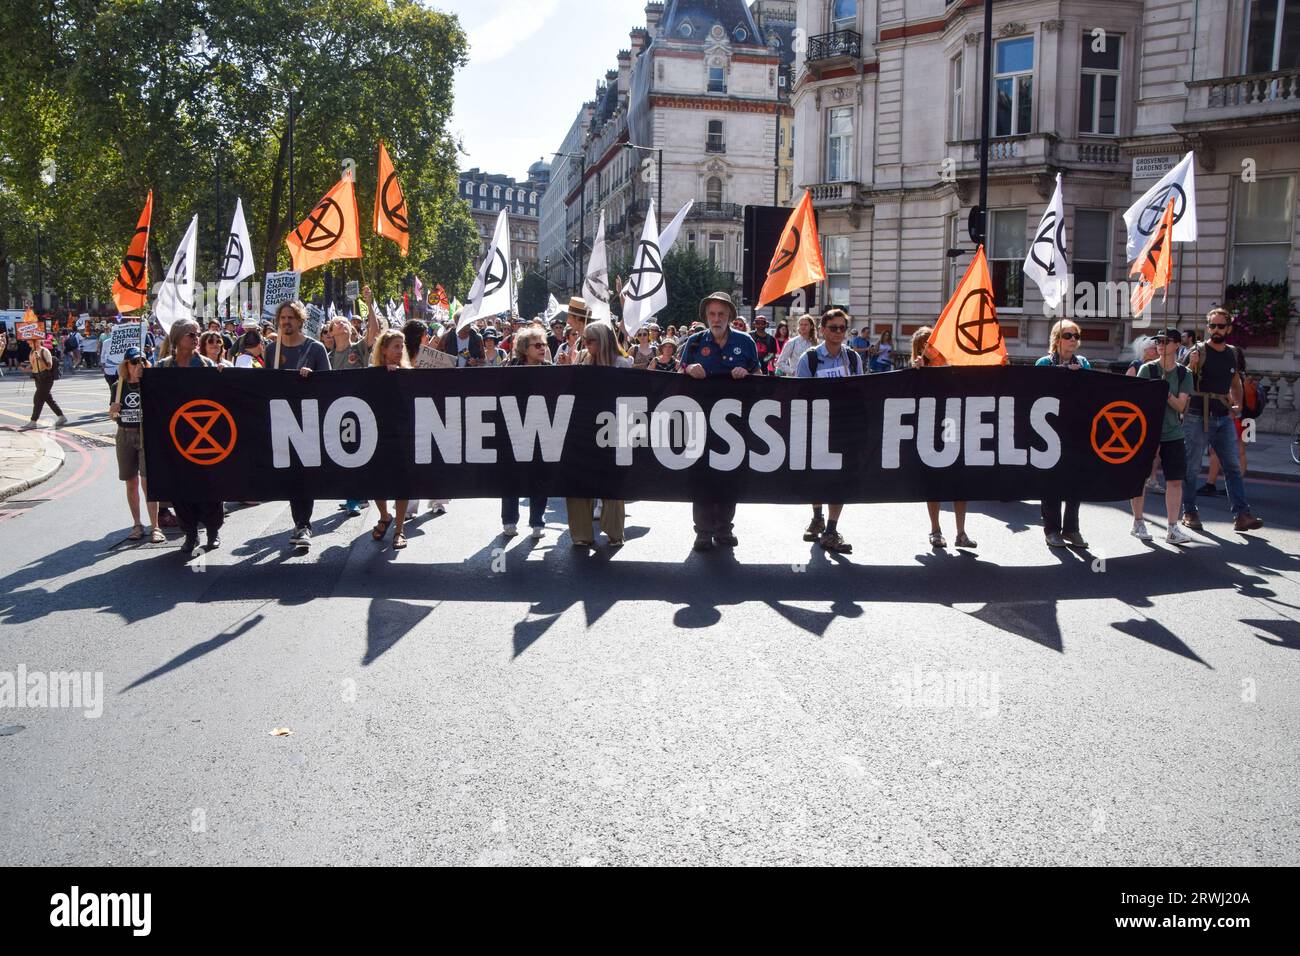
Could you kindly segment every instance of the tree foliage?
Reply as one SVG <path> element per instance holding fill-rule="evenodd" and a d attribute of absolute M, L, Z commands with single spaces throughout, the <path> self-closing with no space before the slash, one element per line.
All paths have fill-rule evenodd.
<path fill-rule="evenodd" d="M 669 304 L 653 318 L 663 328 L 673 325 L 679 327 L 688 326 L 698 318 L 698 307 L 701 299 L 713 292 L 722 291 L 735 296 L 736 292 L 730 277 L 716 268 L 710 260 L 702 256 L 693 248 L 686 247 L 673 250 L 662 260 Z M 630 269 L 630 263 L 625 260 L 611 271 L 612 275 L 625 276 Z M 621 316 L 621 303 L 613 307 Z"/>
<path fill-rule="evenodd" d="M 382 295 L 394 294 L 412 271 L 462 297 L 472 280 L 477 237 L 468 209 L 457 198 L 457 147 L 448 133 L 454 72 L 466 62 L 467 40 L 456 17 L 409 0 L 8 0 L 0 6 L 0 134 L 0 257 L 26 244 L 38 225 L 48 239 L 44 261 L 52 288 L 106 297 L 149 188 L 155 191 L 150 273 L 157 282 L 193 214 L 200 214 L 199 281 L 214 280 L 237 196 L 242 197 L 260 272 L 290 266 L 283 238 L 337 180 L 348 161 L 354 161 L 365 258 L 330 265 L 334 276 L 365 279 Z M 405 195 L 411 234 L 409 258 L 370 230 L 379 140 L 389 148 Z M 301 91 L 293 141 L 294 209 L 289 204 L 288 109 L 291 90 Z M 304 276 L 304 294 L 320 289 L 322 269 Z"/>
<path fill-rule="evenodd" d="M 519 312 L 522 317 L 530 319 L 544 312 L 548 303 L 549 290 L 545 279 L 539 272 L 530 271 L 524 277 L 520 285 L 519 294 Z"/>

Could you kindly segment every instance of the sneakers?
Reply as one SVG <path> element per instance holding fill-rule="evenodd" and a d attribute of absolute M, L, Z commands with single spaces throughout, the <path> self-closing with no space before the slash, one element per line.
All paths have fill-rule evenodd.
<path fill-rule="evenodd" d="M 1243 511 L 1237 515 L 1234 519 L 1233 527 L 1235 531 L 1241 532 L 1255 530 L 1263 526 L 1262 520 L 1254 516 L 1248 511 Z"/>
<path fill-rule="evenodd" d="M 1145 483 L 1145 488 L 1156 493 L 1162 493 L 1166 490 L 1155 477 L 1148 477 Z"/>
<path fill-rule="evenodd" d="M 211 551 L 219 549 L 221 545 L 221 541 L 218 533 L 214 531 L 207 534 L 206 546 L 206 550 Z"/>
<path fill-rule="evenodd" d="M 820 535 L 818 542 L 819 546 L 824 550 L 833 553 L 844 554 L 848 554 L 852 553 L 852 545 L 846 542 L 838 532 L 825 532 Z"/>
<path fill-rule="evenodd" d="M 182 557 L 186 559 L 192 558 L 195 551 L 198 547 L 198 540 L 197 535 L 188 535 L 183 542 L 180 551 Z"/>
<path fill-rule="evenodd" d="M 1144 519 L 1135 519 L 1130 534 L 1144 542 L 1151 542 L 1153 538 Z"/>
<path fill-rule="evenodd" d="M 38 423 L 36 420 L 32 420 L 19 427 L 18 431 L 25 431 L 34 429 L 38 427 Z"/>
<path fill-rule="evenodd" d="M 61 415 L 56 418 L 54 425 L 55 428 L 61 428 L 67 424 L 67 420 L 66 416 Z"/>
<path fill-rule="evenodd" d="M 1047 545 L 1054 548 L 1065 548 L 1067 545 L 1065 540 L 1059 532 L 1048 532 L 1045 536 Z"/>
<path fill-rule="evenodd" d="M 1088 549 L 1088 543 L 1079 532 L 1075 531 L 1062 534 L 1062 536 L 1065 542 L 1071 547 L 1082 549 Z"/>
<path fill-rule="evenodd" d="M 1168 529 L 1165 539 L 1167 543 L 1175 545 L 1181 545 L 1193 543 L 1197 540 L 1185 533 L 1175 524 L 1171 524 Z"/>
<path fill-rule="evenodd" d="M 544 527 L 539 526 L 531 528 L 530 537 L 534 540 L 540 540 L 543 538 L 545 529 Z"/>
<path fill-rule="evenodd" d="M 303 548 L 310 547 L 312 536 L 312 532 L 309 526 L 304 525 L 296 528 L 290 535 L 289 541 L 292 546 Z"/>
<path fill-rule="evenodd" d="M 509 538 L 517 535 L 517 525 L 514 523 L 504 523 L 502 527 L 502 536 Z"/>
<path fill-rule="evenodd" d="M 713 536 L 705 532 L 696 533 L 696 537 L 693 546 L 693 550 L 702 552 L 710 550 L 714 547 Z"/>
<path fill-rule="evenodd" d="M 1182 518 L 1182 524 L 1192 530 L 1199 532 L 1203 530 L 1203 526 L 1199 517 L 1199 513 L 1197 509 L 1192 509 L 1185 512 Z"/>
<path fill-rule="evenodd" d="M 430 513 L 435 516 L 444 514 L 448 511 L 446 505 L 450 502 L 443 500 L 434 500 L 431 502 Z"/>
<path fill-rule="evenodd" d="M 733 533 L 729 532 L 715 534 L 713 537 L 714 543 L 719 546 L 733 548 L 738 546 L 738 539 Z"/>
<path fill-rule="evenodd" d="M 825 525 L 824 518 L 815 514 L 803 535 L 804 540 L 809 542 L 816 541 L 820 538 L 825 531 Z"/>

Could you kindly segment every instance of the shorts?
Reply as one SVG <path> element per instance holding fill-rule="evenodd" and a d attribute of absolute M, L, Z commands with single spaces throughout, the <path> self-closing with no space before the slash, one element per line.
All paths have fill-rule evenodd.
<path fill-rule="evenodd" d="M 119 426 L 115 440 L 115 445 L 118 468 L 119 480 L 126 481 L 136 477 L 145 478 L 145 465 L 141 429 L 123 427 Z"/>
<path fill-rule="evenodd" d="M 1160 455 L 1161 469 L 1164 475 L 1166 483 L 1185 480 L 1187 468 L 1186 459 L 1186 448 L 1184 439 L 1179 439 L 1160 442 Z"/>
<path fill-rule="evenodd" d="M 1245 421 L 1243 418 L 1235 418 L 1233 421 L 1237 438 L 1239 442 L 1243 440 L 1243 432 Z"/>

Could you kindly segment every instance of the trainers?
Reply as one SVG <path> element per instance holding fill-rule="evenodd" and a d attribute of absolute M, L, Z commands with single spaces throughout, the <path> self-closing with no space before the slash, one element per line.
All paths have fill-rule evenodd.
<path fill-rule="evenodd" d="M 544 535 L 545 527 L 538 526 L 531 529 L 530 537 L 534 540 L 541 540 Z"/>
<path fill-rule="evenodd" d="M 430 513 L 435 516 L 445 514 L 447 511 L 447 501 L 436 500 L 431 502 Z"/>
<path fill-rule="evenodd" d="M 714 547 L 713 536 L 708 533 L 697 533 L 693 547 L 697 551 L 706 551 L 710 550 Z"/>
<path fill-rule="evenodd" d="M 67 424 L 67 420 L 66 416 L 61 415 L 56 418 L 54 425 L 55 428 L 61 428 Z"/>
<path fill-rule="evenodd" d="M 1197 509 L 1192 509 L 1185 512 L 1182 518 L 1182 524 L 1194 531 L 1203 531 L 1203 526 L 1199 517 L 1199 513 Z"/>
<path fill-rule="evenodd" d="M 218 532 L 209 532 L 207 536 L 206 547 L 207 551 L 213 551 L 219 549 L 221 545 L 221 541 Z"/>
<path fill-rule="evenodd" d="M 1157 493 L 1163 493 L 1165 489 L 1155 477 L 1148 477 L 1145 483 L 1145 488 Z"/>
<path fill-rule="evenodd" d="M 38 421 L 32 420 L 20 426 L 18 430 L 21 431 L 31 430 L 38 427 Z"/>
<path fill-rule="evenodd" d="M 1171 524 L 1168 529 L 1165 539 L 1168 544 L 1180 545 L 1194 543 L 1195 539 L 1181 530 L 1176 524 Z"/>
<path fill-rule="evenodd" d="M 738 539 L 733 533 L 728 532 L 713 535 L 715 544 L 724 547 L 735 548 L 738 544 Z"/>
<path fill-rule="evenodd" d="M 1065 542 L 1071 547 L 1082 549 L 1088 549 L 1088 543 L 1078 531 L 1064 533 L 1062 536 Z"/>
<path fill-rule="evenodd" d="M 1263 526 L 1262 520 L 1254 516 L 1248 511 L 1244 511 L 1235 516 L 1233 526 L 1235 531 L 1241 532 L 1255 530 Z"/>
<path fill-rule="evenodd" d="M 824 532 L 818 539 L 819 546 L 824 550 L 832 553 L 845 554 L 850 554 L 852 551 L 852 545 L 846 542 L 838 532 Z"/>
<path fill-rule="evenodd" d="M 198 539 L 196 534 L 185 538 L 182 544 L 180 551 L 182 557 L 187 559 L 191 558 L 198 547 Z"/>
<path fill-rule="evenodd" d="M 803 536 L 805 541 L 817 541 L 825 531 L 825 524 L 824 519 L 820 516 L 814 515 Z"/>
<path fill-rule="evenodd" d="M 1214 496 L 1217 494 L 1217 489 L 1215 484 L 1207 482 L 1197 489 L 1197 495 Z"/>
<path fill-rule="evenodd" d="M 1144 542 L 1149 542 L 1153 540 L 1145 520 L 1141 519 L 1135 519 L 1130 534 Z"/>
<path fill-rule="evenodd" d="M 297 527 L 291 534 L 289 540 L 290 544 L 299 547 L 310 547 L 312 536 L 312 532 L 309 526 L 304 526 Z"/>
<path fill-rule="evenodd" d="M 517 535 L 517 525 L 514 523 L 505 523 L 502 527 L 502 535 L 505 537 L 513 537 Z"/>
<path fill-rule="evenodd" d="M 1050 547 L 1057 548 L 1064 548 L 1067 546 L 1065 540 L 1059 532 L 1048 532 L 1045 536 L 1046 542 Z"/>

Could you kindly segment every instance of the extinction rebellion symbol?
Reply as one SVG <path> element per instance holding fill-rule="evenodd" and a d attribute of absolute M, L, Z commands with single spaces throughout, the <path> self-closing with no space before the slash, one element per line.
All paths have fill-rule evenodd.
<path fill-rule="evenodd" d="M 229 238 L 227 248 L 222 261 L 219 279 L 224 280 L 232 279 L 239 274 L 244 261 L 244 252 L 241 239 L 237 234 L 232 233 Z"/>
<path fill-rule="evenodd" d="M 408 222 L 406 214 L 406 205 L 395 171 L 390 173 L 381 187 L 381 202 L 384 212 L 388 218 L 398 229 L 404 233 L 408 232 Z M 397 197 L 398 201 L 395 205 L 390 202 L 390 186 L 396 186 Z"/>
<path fill-rule="evenodd" d="M 777 274 L 787 268 L 794 260 L 800 247 L 801 241 L 800 233 L 797 227 L 792 227 L 791 232 L 793 243 L 788 249 L 784 244 L 774 257 L 768 272 L 769 276 Z"/>
<path fill-rule="evenodd" d="M 1133 458 L 1139 451 L 1146 437 L 1147 427 L 1145 416 L 1138 407 L 1127 401 L 1115 401 L 1102 408 L 1093 419 L 1090 438 L 1093 449 L 1102 460 L 1110 464 L 1124 464 Z"/>
<path fill-rule="evenodd" d="M 634 266 L 629 273 L 630 286 L 626 294 L 628 298 L 637 301 L 647 300 L 660 290 L 664 283 L 664 279 L 659 248 L 654 241 L 642 239 L 639 244 Z"/>
<path fill-rule="evenodd" d="M 1064 219 L 1057 224 L 1055 210 L 1048 210 L 1044 218 L 1042 227 L 1031 248 L 1031 254 L 1033 261 L 1043 269 L 1048 276 L 1055 276 L 1055 257 L 1049 253 L 1049 259 L 1045 263 L 1038 255 L 1038 246 L 1046 244 L 1051 249 L 1053 244 L 1065 254 L 1066 250 L 1064 235 Z M 1053 238 L 1053 227 L 1055 227 L 1055 235 Z"/>
<path fill-rule="evenodd" d="M 324 251 L 339 241 L 345 223 L 341 207 L 329 196 L 323 198 L 307 218 L 311 225 L 306 238 L 301 235 L 301 226 L 295 230 L 303 248 L 310 251 Z"/>
<path fill-rule="evenodd" d="M 1166 188 L 1161 190 L 1143 210 L 1139 217 L 1137 229 L 1142 235 L 1149 236 L 1160 223 L 1171 196 L 1175 199 L 1173 223 L 1177 224 L 1183 217 L 1186 205 L 1186 194 L 1178 183 L 1171 183 Z"/>
<path fill-rule="evenodd" d="M 221 462 L 233 451 L 237 438 L 237 431 L 233 417 L 225 407 L 211 400 L 197 399 L 182 405 L 174 414 L 170 422 L 170 434 L 177 451 L 187 460 L 198 465 L 208 466 Z"/>
<path fill-rule="evenodd" d="M 145 274 L 145 257 L 129 254 L 124 257 L 118 280 L 127 290 L 137 293 L 146 293 L 144 282 Z M 139 236 L 148 232 L 148 227 L 139 227 L 134 235 Z M 134 247 L 134 238 L 132 243 Z"/>
<path fill-rule="evenodd" d="M 971 355 L 982 355 L 996 351 L 1002 342 L 1002 334 L 996 315 L 993 297 L 987 289 L 976 289 L 968 294 L 959 307 L 955 339 L 959 348 Z"/>
<path fill-rule="evenodd" d="M 509 269 L 501 249 L 494 249 L 494 257 L 490 260 L 488 270 L 485 276 L 485 283 L 482 297 L 486 299 L 495 293 L 506 283 L 509 273 Z"/>

